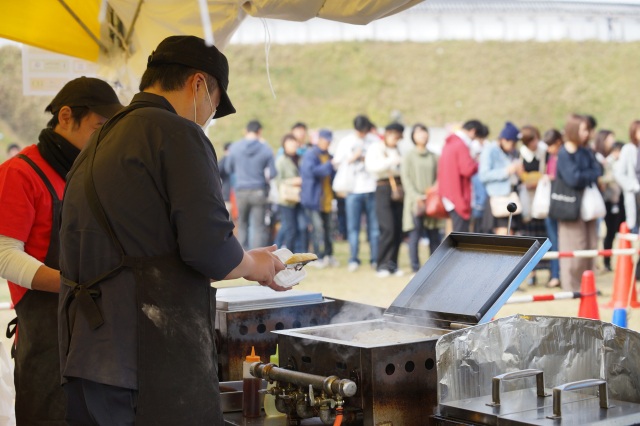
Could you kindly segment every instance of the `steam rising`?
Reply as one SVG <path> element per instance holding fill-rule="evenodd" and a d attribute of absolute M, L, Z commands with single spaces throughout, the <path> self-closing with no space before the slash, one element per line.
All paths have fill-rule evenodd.
<path fill-rule="evenodd" d="M 343 323 L 378 319 L 382 318 L 382 313 L 379 307 L 361 304 L 345 304 L 342 308 L 331 320 L 330 324 L 339 324 Z"/>

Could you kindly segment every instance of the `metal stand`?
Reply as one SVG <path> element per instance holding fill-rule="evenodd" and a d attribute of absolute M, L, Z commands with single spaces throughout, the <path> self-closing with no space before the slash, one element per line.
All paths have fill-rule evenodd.
<path fill-rule="evenodd" d="M 507 235 L 511 235 L 511 230 L 512 218 L 513 214 L 517 209 L 517 205 L 514 203 L 510 203 L 507 205 L 507 209 L 509 213 L 509 217 L 507 231 Z"/>

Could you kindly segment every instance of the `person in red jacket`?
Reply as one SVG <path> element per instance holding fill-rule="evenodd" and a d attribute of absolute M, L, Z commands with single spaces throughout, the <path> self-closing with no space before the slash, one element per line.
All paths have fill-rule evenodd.
<path fill-rule="evenodd" d="M 438 164 L 438 172 L 437 177 L 440 195 L 452 221 L 454 232 L 469 232 L 469 228 L 471 213 L 471 177 L 477 172 L 478 164 L 471 156 L 469 146 L 476 136 L 477 132 L 481 131 L 483 124 L 477 120 L 470 120 L 465 122 L 461 129 L 448 136 L 445 142 Z"/>
<path fill-rule="evenodd" d="M 45 109 L 51 118 L 46 127 L 40 133 L 37 144 L 26 147 L 14 157 L 0 165 L 0 273 L 7 281 L 17 317 L 11 322 L 8 337 L 16 333 L 12 351 L 15 362 L 14 380 L 16 389 L 15 408 L 17 425 L 38 425 L 65 426 L 65 400 L 61 385 L 60 360 L 58 353 L 58 331 L 57 326 L 58 294 L 60 287 L 59 256 L 59 225 L 61 205 L 66 177 L 74 161 L 93 133 L 122 107 L 114 90 L 108 83 L 97 78 L 81 77 L 68 82 Z"/>

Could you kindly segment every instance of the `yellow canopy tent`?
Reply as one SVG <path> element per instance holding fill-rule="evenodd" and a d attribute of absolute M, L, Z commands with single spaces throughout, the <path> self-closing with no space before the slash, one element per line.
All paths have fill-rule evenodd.
<path fill-rule="evenodd" d="M 299 21 L 303 21 L 316 17 L 348 23 L 364 25 L 376 19 L 397 13 L 424 0 L 2 0 L 0 4 L 0 37 L 98 63 L 100 67 L 100 75 L 129 89 L 136 87 L 138 79 L 145 67 L 147 57 L 162 39 L 170 35 L 189 34 L 200 36 L 222 49 L 227 45 L 231 37 L 247 15 L 259 17 Z"/>

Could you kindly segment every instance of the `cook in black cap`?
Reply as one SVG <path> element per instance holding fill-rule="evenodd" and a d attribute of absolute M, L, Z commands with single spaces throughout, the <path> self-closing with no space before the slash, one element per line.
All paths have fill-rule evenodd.
<path fill-rule="evenodd" d="M 27 146 L 14 157 L 0 165 L 0 229 L 0 276 L 7 279 L 19 324 L 19 342 L 15 346 L 15 411 L 18 424 L 66 425 L 64 395 L 60 385 L 60 361 L 58 353 L 57 306 L 60 286 L 59 247 L 59 221 L 66 176 L 75 160 L 94 132 L 122 107 L 113 89 L 104 81 L 94 78 L 81 77 L 67 83 L 55 97 L 46 109 L 52 116 L 46 128 L 41 131 L 37 145 Z"/>
<path fill-rule="evenodd" d="M 169 64 L 179 64 L 197 70 L 205 72 L 216 79 L 220 90 L 220 100 L 215 112 L 215 118 L 220 118 L 236 112 L 227 93 L 229 82 L 229 66 L 226 57 L 214 46 L 207 46 L 203 39 L 193 36 L 172 36 L 163 40 L 148 58 L 147 69 Z"/>
<path fill-rule="evenodd" d="M 61 271 L 63 279 L 58 317 L 62 374 L 67 398 L 69 424 L 86 424 L 85 418 L 97 424 L 223 425 L 218 381 L 213 312 L 215 293 L 210 282 L 241 277 L 278 290 L 285 290 L 274 283 L 274 275 L 285 267 L 272 253 L 276 247 L 265 247 L 245 252 L 233 233 L 234 225 L 225 206 L 216 152 L 202 129 L 213 115 L 218 118 L 236 112 L 227 95 L 229 68 L 226 58 L 214 47 L 194 36 L 172 36 L 162 41 L 150 57 L 141 81 L 139 94 L 101 129 L 100 136 L 91 140 L 69 174 L 61 223 Z M 93 285 L 88 296 L 85 283 Z"/>
<path fill-rule="evenodd" d="M 55 115 L 65 106 L 72 107 L 85 107 L 94 112 L 108 119 L 115 115 L 123 107 L 112 87 L 104 81 L 96 78 L 84 77 L 80 77 L 69 82 L 65 85 L 46 108 L 45 111 L 50 112 Z"/>

